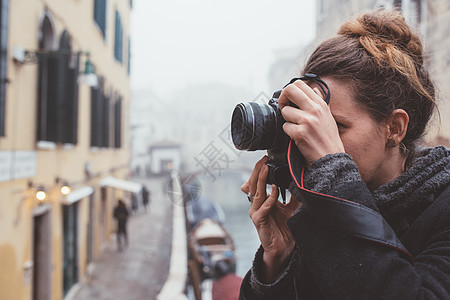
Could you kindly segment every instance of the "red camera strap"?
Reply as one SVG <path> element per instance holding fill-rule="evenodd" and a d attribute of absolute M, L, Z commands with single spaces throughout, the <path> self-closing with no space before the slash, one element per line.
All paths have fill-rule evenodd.
<path fill-rule="evenodd" d="M 304 159 L 292 139 L 289 144 L 287 156 L 290 174 L 297 187 L 299 188 L 302 199 L 297 199 L 303 206 L 314 219 L 322 225 L 343 231 L 353 236 L 387 246 L 403 253 L 407 255 L 412 262 L 413 257 L 403 245 L 393 230 L 383 217 L 383 216 L 376 211 L 353 201 L 319 193 L 306 189 L 303 184 L 304 166 Z"/>

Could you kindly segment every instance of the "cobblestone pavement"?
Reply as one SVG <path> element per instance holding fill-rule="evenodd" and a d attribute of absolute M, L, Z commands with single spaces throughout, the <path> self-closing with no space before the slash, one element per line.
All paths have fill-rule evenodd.
<path fill-rule="evenodd" d="M 98 300 L 141 300 L 146 299 L 153 300 L 159 292 L 167 278 L 170 262 L 172 231 L 172 204 L 163 191 L 163 185 L 164 179 L 158 178 L 145 179 L 141 178 L 131 179 L 145 184 L 151 192 L 151 201 L 146 214 L 141 204 L 137 213 L 131 215 L 128 222 L 129 247 L 119 253 L 115 241 L 115 236 L 112 236 L 106 248 L 100 256 L 94 263 L 93 269 L 89 277 L 80 284 L 80 287 L 72 299 L 79 300 L 93 299 Z"/>

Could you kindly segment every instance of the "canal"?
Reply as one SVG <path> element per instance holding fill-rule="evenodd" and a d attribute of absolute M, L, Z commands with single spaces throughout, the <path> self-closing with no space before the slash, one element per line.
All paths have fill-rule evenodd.
<path fill-rule="evenodd" d="M 248 173 L 227 171 L 221 174 L 221 176 L 217 176 L 214 180 L 207 176 L 199 176 L 202 186 L 202 196 L 218 204 L 222 207 L 225 217 L 224 227 L 227 229 L 233 238 L 235 243 L 237 259 L 236 274 L 243 277 L 251 266 L 254 255 L 260 243 L 256 231 L 248 214 L 250 206 L 248 201 L 246 195 L 241 192 L 240 187 L 247 179 L 249 175 Z"/>

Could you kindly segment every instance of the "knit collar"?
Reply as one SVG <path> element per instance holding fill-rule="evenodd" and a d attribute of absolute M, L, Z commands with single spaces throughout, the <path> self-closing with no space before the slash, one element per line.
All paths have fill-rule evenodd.
<path fill-rule="evenodd" d="M 417 157 L 413 162 L 412 167 L 397 178 L 382 186 L 373 192 L 375 202 L 381 213 L 388 218 L 395 216 L 397 214 L 424 204 L 424 201 L 433 201 L 434 197 L 429 196 L 442 189 L 450 184 L 450 150 L 442 146 L 438 146 L 434 148 L 419 148 Z"/>

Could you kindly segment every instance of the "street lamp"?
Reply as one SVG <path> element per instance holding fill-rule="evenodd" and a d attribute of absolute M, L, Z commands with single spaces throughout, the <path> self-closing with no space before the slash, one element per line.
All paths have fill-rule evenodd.
<path fill-rule="evenodd" d="M 66 196 L 71 193 L 71 189 L 72 190 L 70 186 L 69 186 L 67 182 L 64 182 L 60 189 L 62 195 Z"/>
<path fill-rule="evenodd" d="M 39 186 L 36 191 L 35 196 L 36 199 L 38 200 L 39 204 L 43 203 L 46 199 L 47 198 L 47 194 L 45 188 L 43 186 Z"/>
<path fill-rule="evenodd" d="M 48 57 L 69 56 L 78 55 L 82 56 L 86 56 L 84 71 L 79 73 L 77 83 L 85 85 L 92 87 L 96 87 L 98 84 L 98 78 L 94 71 L 94 67 L 90 59 L 90 53 L 86 51 L 81 51 L 59 50 L 26 50 L 19 46 L 13 46 L 13 56 L 14 60 L 20 63 L 25 64 L 38 63 L 41 58 Z"/>
<path fill-rule="evenodd" d="M 91 54 L 87 53 L 87 57 L 85 63 L 85 67 L 84 72 L 80 73 L 78 77 L 78 83 L 93 87 L 97 87 L 98 85 L 98 78 L 94 71 L 94 68 L 92 63 L 90 59 L 90 55 Z"/>

